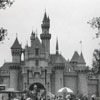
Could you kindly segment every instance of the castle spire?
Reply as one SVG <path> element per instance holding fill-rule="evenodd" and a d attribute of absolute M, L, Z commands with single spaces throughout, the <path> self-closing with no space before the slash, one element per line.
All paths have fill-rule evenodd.
<path fill-rule="evenodd" d="M 43 22 L 47 21 L 48 18 L 47 17 L 46 10 L 44 14 Z"/>
<path fill-rule="evenodd" d="M 78 63 L 79 55 L 77 51 L 75 51 L 70 62 L 72 63 L 75 62 L 73 63 Z"/>
<path fill-rule="evenodd" d="M 83 56 L 83 55 L 82 51 L 78 60 L 78 63 L 81 64 L 86 64 L 85 60 Z"/>
<path fill-rule="evenodd" d="M 49 32 L 50 25 L 50 21 L 49 16 L 48 18 L 45 10 L 43 21 L 41 25 L 42 30 L 42 34 L 40 34 L 40 37 L 42 41 L 42 45 L 44 46 L 45 52 L 47 52 L 49 55 L 50 51 L 50 44 L 51 34 Z"/>
<path fill-rule="evenodd" d="M 56 54 L 59 54 L 59 48 L 58 43 L 58 39 L 57 37 L 56 44 Z"/>
<path fill-rule="evenodd" d="M 11 48 L 12 49 L 21 49 L 21 46 L 18 40 L 17 35 L 15 41 L 13 44 Z"/>

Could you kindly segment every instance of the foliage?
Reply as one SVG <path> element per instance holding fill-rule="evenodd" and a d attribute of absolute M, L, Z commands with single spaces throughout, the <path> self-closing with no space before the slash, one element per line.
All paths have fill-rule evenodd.
<path fill-rule="evenodd" d="M 0 9 L 5 9 L 8 5 L 9 7 L 13 4 L 14 0 L 0 0 Z"/>
<path fill-rule="evenodd" d="M 95 49 L 93 53 L 93 60 L 92 64 L 93 66 L 92 71 L 96 73 L 99 73 L 100 71 L 100 63 L 99 65 L 100 57 L 100 50 L 96 49 Z M 98 31 L 96 34 L 95 32 L 96 38 L 99 38 L 100 34 L 100 17 L 96 17 L 92 19 L 88 22 L 89 25 L 90 23 L 90 25 L 93 29 L 97 29 Z"/>
<path fill-rule="evenodd" d="M 93 53 L 93 63 L 92 61 L 93 69 L 92 67 L 93 72 L 97 73 L 98 72 L 100 71 L 99 60 L 100 62 L 100 50 L 96 49 L 95 49 Z"/>
<path fill-rule="evenodd" d="M 2 41 L 6 38 L 4 37 L 7 36 L 7 30 L 3 28 L 1 28 L 0 31 L 0 41 Z"/>
<path fill-rule="evenodd" d="M 0 0 L 0 9 L 4 9 L 8 6 L 9 7 L 13 4 L 14 0 Z M 7 29 L 5 29 L 1 27 L 0 32 L 0 42 L 4 40 L 5 38 L 6 35 L 7 37 Z"/>
<path fill-rule="evenodd" d="M 97 39 L 100 35 L 100 17 L 96 17 L 94 18 L 88 22 L 86 23 L 90 24 L 90 25 L 93 29 L 97 29 L 99 31 L 96 33 L 96 37 Z"/>

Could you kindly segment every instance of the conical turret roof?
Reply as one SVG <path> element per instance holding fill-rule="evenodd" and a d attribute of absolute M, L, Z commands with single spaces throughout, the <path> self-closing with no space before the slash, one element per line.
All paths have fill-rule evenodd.
<path fill-rule="evenodd" d="M 86 64 L 86 63 L 83 56 L 82 51 L 78 60 L 78 63 L 81 64 Z"/>
<path fill-rule="evenodd" d="M 12 49 L 21 49 L 21 45 L 20 45 L 18 40 L 16 36 L 16 39 L 11 48 Z"/>
<path fill-rule="evenodd" d="M 76 51 L 75 51 L 73 56 L 70 62 L 78 62 L 79 56 L 78 52 Z"/>
<path fill-rule="evenodd" d="M 45 11 L 43 21 L 46 21 L 48 19 L 47 16 L 46 12 Z"/>
<path fill-rule="evenodd" d="M 59 54 L 59 48 L 58 44 L 58 40 L 57 38 L 56 45 L 56 54 Z"/>

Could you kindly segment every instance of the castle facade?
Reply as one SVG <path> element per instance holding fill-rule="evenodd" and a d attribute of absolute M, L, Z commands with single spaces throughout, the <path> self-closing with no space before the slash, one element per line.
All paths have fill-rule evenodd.
<path fill-rule="evenodd" d="M 50 51 L 50 43 L 51 35 L 49 32 L 50 24 L 50 20 L 45 11 L 44 16 L 41 26 L 42 29 L 42 33 L 40 34 L 41 42 L 35 32 L 32 31 L 30 38 L 31 44 L 31 46 L 26 45 L 25 48 L 22 48 L 21 44 L 19 42 L 17 36 L 11 48 L 12 60 L 12 62 L 5 62 L 1 68 L 0 69 L 0 86 L 5 85 L 7 90 L 7 88 L 13 88 L 13 89 L 18 91 L 22 91 L 26 89 L 32 90 L 35 84 L 40 90 L 44 89 L 48 92 L 50 92 L 54 94 L 56 94 L 59 89 L 63 87 L 67 87 L 73 90 L 74 94 L 82 94 L 88 96 L 95 94 L 98 96 L 100 96 L 100 80 L 99 75 L 95 75 L 91 72 L 89 71 L 89 67 L 86 66 L 86 63 L 82 53 L 79 55 L 77 51 L 75 51 L 70 61 L 68 61 L 64 58 L 62 54 L 59 53 L 59 51 L 58 40 L 56 43 L 56 49 L 55 54 L 51 54 Z M 21 60 L 22 53 L 24 56 L 24 60 Z"/>

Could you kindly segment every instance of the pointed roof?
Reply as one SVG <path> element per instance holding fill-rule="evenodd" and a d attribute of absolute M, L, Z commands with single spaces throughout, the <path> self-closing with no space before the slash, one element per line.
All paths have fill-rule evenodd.
<path fill-rule="evenodd" d="M 47 15 L 45 10 L 43 21 L 46 21 L 48 19 L 47 16 Z"/>
<path fill-rule="evenodd" d="M 20 45 L 18 40 L 16 36 L 16 38 L 15 41 L 12 46 L 11 49 L 21 49 L 21 45 Z"/>
<path fill-rule="evenodd" d="M 35 32 L 33 32 L 33 29 L 30 37 L 31 40 L 34 40 L 35 38 Z"/>
<path fill-rule="evenodd" d="M 86 64 L 86 63 L 83 56 L 82 51 L 78 60 L 78 63 L 81 64 Z"/>
<path fill-rule="evenodd" d="M 75 51 L 73 56 L 70 62 L 78 62 L 79 56 L 78 52 L 76 51 Z"/>
<path fill-rule="evenodd" d="M 50 21 L 49 15 L 48 17 L 48 21 Z"/>
<path fill-rule="evenodd" d="M 33 29 L 31 35 L 35 35 L 35 32 L 33 32 Z"/>
<path fill-rule="evenodd" d="M 65 58 L 60 54 L 56 55 L 57 54 L 51 54 L 50 57 L 50 63 L 54 64 L 57 63 L 61 63 L 65 64 L 66 62 Z"/>
<path fill-rule="evenodd" d="M 58 38 L 56 41 L 56 54 L 59 54 L 59 49 L 58 42 Z"/>

